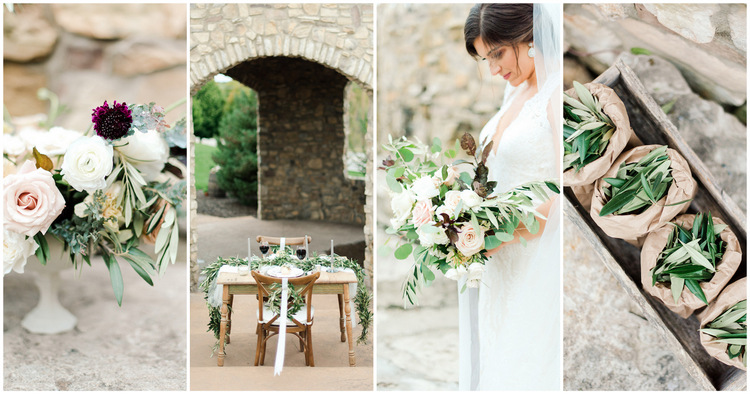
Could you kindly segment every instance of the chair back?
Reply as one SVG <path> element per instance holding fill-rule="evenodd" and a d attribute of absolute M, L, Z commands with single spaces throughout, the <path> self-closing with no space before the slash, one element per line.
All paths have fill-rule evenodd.
<path fill-rule="evenodd" d="M 288 284 L 293 285 L 295 289 L 305 300 L 307 311 L 307 317 L 306 321 L 310 322 L 312 317 L 311 314 L 313 287 L 315 282 L 320 276 L 320 272 L 316 272 L 306 276 L 288 279 Z M 256 282 L 258 290 L 258 305 L 259 321 L 265 321 L 263 316 L 264 298 L 269 296 L 273 291 L 269 288 L 273 283 L 281 284 L 283 279 L 279 278 L 263 275 L 256 271 L 251 272 Z M 271 324 L 276 320 L 282 316 L 276 315 L 266 323 Z M 291 319 L 298 327 L 304 328 L 303 324 L 295 319 Z"/>
<path fill-rule="evenodd" d="M 281 237 L 276 237 L 264 236 L 260 235 L 256 237 L 256 242 L 261 243 L 259 242 L 265 241 L 272 245 L 280 245 Z M 305 236 L 300 237 L 285 237 L 285 245 L 289 246 L 290 245 L 304 245 L 305 241 Z M 307 236 L 308 245 L 313 242 L 311 236 Z"/>

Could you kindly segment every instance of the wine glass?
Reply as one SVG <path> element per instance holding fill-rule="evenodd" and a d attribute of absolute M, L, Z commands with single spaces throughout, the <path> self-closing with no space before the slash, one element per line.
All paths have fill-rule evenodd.
<path fill-rule="evenodd" d="M 264 258 L 264 260 L 270 249 L 269 244 L 267 241 L 262 241 L 260 244 L 259 248 Z"/>
<path fill-rule="evenodd" d="M 299 260 L 304 260 L 306 256 L 306 250 L 304 246 L 298 246 L 296 250 L 296 255 Z"/>

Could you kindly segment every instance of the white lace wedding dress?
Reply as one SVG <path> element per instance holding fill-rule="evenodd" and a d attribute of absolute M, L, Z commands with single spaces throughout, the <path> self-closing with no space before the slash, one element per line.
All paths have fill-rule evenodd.
<path fill-rule="evenodd" d="M 540 237 L 528 241 L 526 247 L 519 243 L 505 246 L 489 259 L 480 287 L 478 303 L 479 379 L 477 389 L 530 390 L 560 390 L 560 279 L 559 240 L 550 247 L 549 239 L 545 238 L 545 250 L 540 250 Z M 525 182 L 558 179 L 554 138 L 557 134 L 552 131 L 547 114 L 548 100 L 552 94 L 558 94 L 559 78 L 552 77 L 533 97 L 526 101 L 517 116 L 502 133 L 499 145 L 495 143 L 496 150 L 488 156 L 489 179 L 497 181 L 496 192 L 504 192 Z M 491 141 L 500 120 L 514 99 L 519 89 L 508 86 L 502 108 L 485 126 L 480 134 L 480 143 L 484 145 Z"/>

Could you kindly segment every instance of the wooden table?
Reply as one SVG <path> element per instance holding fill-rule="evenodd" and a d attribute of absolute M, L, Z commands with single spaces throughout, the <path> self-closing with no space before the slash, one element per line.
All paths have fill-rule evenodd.
<path fill-rule="evenodd" d="M 252 275 L 240 275 L 239 273 L 221 272 L 217 278 L 217 284 L 223 285 L 223 292 L 221 312 L 221 320 L 219 341 L 218 366 L 223 366 L 225 354 L 224 348 L 228 324 L 230 328 L 231 313 L 228 308 L 235 294 L 257 295 L 258 291 L 256 283 Z M 346 339 L 349 347 L 349 362 L 351 367 L 356 366 L 352 330 L 351 309 L 350 302 L 349 285 L 357 282 L 356 274 L 352 272 L 338 272 L 334 273 L 322 272 L 319 278 L 315 283 L 313 289 L 313 294 L 338 294 L 340 302 L 343 295 L 343 308 L 345 312 Z M 278 340 L 284 340 L 281 336 Z M 342 331 L 342 342 L 344 340 Z"/>

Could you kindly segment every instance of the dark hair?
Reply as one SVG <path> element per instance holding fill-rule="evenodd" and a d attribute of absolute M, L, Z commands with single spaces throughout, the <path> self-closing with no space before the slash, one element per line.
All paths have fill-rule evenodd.
<path fill-rule="evenodd" d="M 503 4 L 494 3 L 490 4 L 477 4 L 473 6 L 466 20 L 464 30 L 466 51 L 475 58 L 479 56 L 473 42 L 480 37 L 484 43 L 489 46 L 508 45 L 513 47 L 517 57 L 518 56 L 518 43 L 533 41 L 533 4 L 528 3 L 518 4 Z"/>

